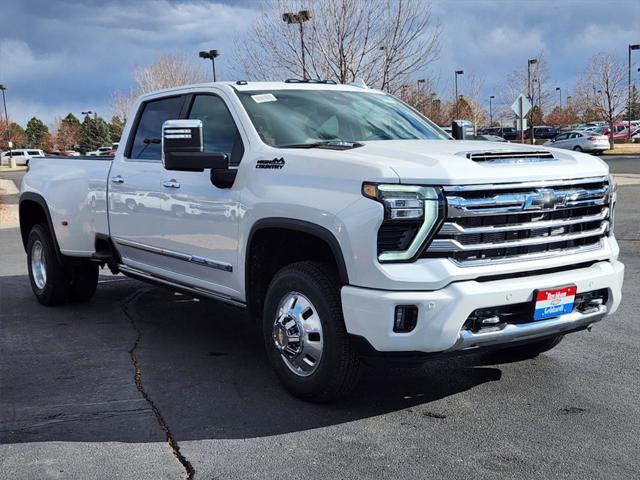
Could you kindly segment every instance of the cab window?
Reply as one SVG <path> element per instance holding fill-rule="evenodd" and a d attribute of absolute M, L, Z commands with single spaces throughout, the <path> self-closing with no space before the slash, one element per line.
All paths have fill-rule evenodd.
<path fill-rule="evenodd" d="M 191 119 L 200 119 L 203 123 L 203 143 L 205 152 L 218 152 L 225 153 L 228 157 L 230 166 L 237 166 L 240 162 L 244 152 L 244 148 L 236 125 L 226 105 L 222 99 L 215 95 L 205 94 L 195 95 L 188 118 Z"/>
<path fill-rule="evenodd" d="M 133 142 L 128 153 L 127 157 L 134 160 L 161 160 L 161 147 L 162 125 L 166 120 L 175 119 L 179 119 L 184 101 L 184 96 L 175 96 L 147 102 L 142 105 Z"/>

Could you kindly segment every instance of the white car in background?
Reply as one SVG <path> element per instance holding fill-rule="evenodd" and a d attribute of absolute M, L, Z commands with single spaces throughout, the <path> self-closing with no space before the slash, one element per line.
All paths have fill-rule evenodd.
<path fill-rule="evenodd" d="M 0 165 L 9 165 L 11 155 L 15 159 L 16 165 L 28 165 L 30 159 L 34 157 L 44 157 L 45 155 L 42 149 L 13 149 L 10 156 L 10 151 L 2 151 L 0 158 Z"/>
<path fill-rule="evenodd" d="M 584 131 L 570 131 L 563 133 L 544 143 L 545 146 L 572 150 L 580 152 L 589 152 L 599 154 L 610 148 L 608 135 L 599 135 Z"/>
<path fill-rule="evenodd" d="M 86 156 L 98 156 L 106 152 L 108 152 L 112 150 L 112 146 L 107 146 L 105 147 L 100 147 L 97 149 L 93 151 L 87 152 Z"/>

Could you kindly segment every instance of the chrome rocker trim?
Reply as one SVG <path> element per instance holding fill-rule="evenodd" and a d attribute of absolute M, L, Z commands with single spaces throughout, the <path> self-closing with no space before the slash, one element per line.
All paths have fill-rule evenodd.
<path fill-rule="evenodd" d="M 229 272 L 233 272 L 233 268 L 231 264 L 197 256 L 174 251 L 173 250 L 160 248 L 120 238 L 114 237 L 113 240 L 117 243 L 121 245 L 136 249 L 185 261 L 199 265 Z"/>

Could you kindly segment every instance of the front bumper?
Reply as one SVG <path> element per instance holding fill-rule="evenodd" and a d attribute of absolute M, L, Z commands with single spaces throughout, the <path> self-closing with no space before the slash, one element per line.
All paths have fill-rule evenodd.
<path fill-rule="evenodd" d="M 455 282 L 442 289 L 433 291 L 384 291 L 348 286 L 343 287 L 341 293 L 344 317 L 347 330 L 350 334 L 362 337 L 378 352 L 445 352 L 520 342 L 584 328 L 617 310 L 621 299 L 624 265 L 617 261 L 602 261 L 585 268 L 540 275 L 481 282 L 471 280 Z M 608 301 L 594 312 L 583 314 L 577 311 L 551 319 L 527 323 L 508 324 L 500 330 L 483 333 L 473 333 L 462 328 L 469 315 L 477 309 L 528 302 L 532 302 L 534 290 L 576 284 L 578 293 L 608 288 Z M 415 305 L 419 308 L 417 326 L 410 333 L 397 333 L 392 330 L 395 307 L 399 305 Z"/>

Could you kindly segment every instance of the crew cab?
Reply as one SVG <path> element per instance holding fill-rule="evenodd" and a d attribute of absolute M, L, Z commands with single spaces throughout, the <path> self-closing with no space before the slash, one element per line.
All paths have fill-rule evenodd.
<path fill-rule="evenodd" d="M 132 109 L 115 157 L 33 159 L 21 185 L 20 223 L 33 293 L 44 306 L 88 300 L 95 292 L 100 267 L 199 297 L 207 297 L 244 308 L 262 330 L 269 361 L 285 387 L 296 396 L 313 401 L 327 401 L 348 393 L 356 384 L 361 361 L 416 361 L 491 348 L 502 355 L 532 357 L 555 346 L 567 333 L 584 330 L 616 311 L 620 302 L 624 270 L 613 230 L 616 189 L 605 162 L 583 153 L 538 146 L 454 140 L 426 118 L 390 94 L 362 87 L 303 81 L 267 82 L 214 82 L 144 94 Z"/>

